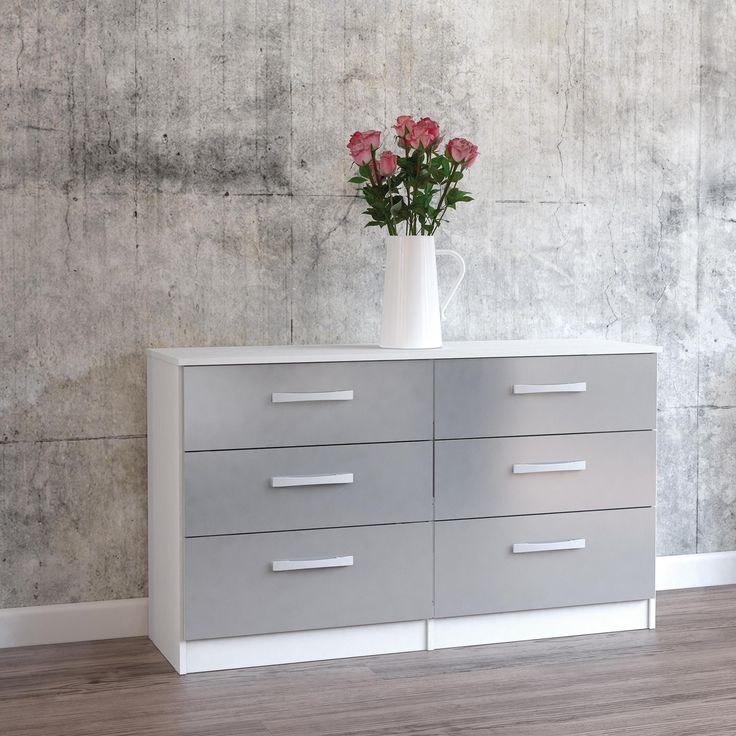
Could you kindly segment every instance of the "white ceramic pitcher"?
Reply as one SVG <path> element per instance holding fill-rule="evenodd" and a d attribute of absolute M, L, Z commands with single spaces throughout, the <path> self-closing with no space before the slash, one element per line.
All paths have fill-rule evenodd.
<path fill-rule="evenodd" d="M 445 249 L 435 249 L 434 236 L 413 236 L 402 235 L 386 237 L 387 254 L 384 281 L 383 310 L 380 346 L 386 348 L 442 348 L 441 321 L 449 304 L 465 276 L 466 269 L 464 260 L 456 251 Z M 452 256 L 460 265 L 460 273 L 441 305 L 439 301 L 436 262 L 436 255 Z"/>

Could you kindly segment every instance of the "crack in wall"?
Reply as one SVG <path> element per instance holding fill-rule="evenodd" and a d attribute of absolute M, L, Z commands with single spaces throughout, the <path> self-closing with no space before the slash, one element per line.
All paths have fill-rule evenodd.
<path fill-rule="evenodd" d="M 146 439 L 148 434 L 130 434 L 116 435 L 106 435 L 83 437 L 40 438 L 36 439 L 30 439 L 12 440 L 4 439 L 0 440 L 0 446 L 25 445 L 31 445 L 57 443 L 86 442 L 89 441 L 114 440 L 125 440 Z"/>
<path fill-rule="evenodd" d="M 21 79 L 21 58 L 25 50 L 23 20 L 23 13 L 21 3 L 17 2 L 16 6 L 17 10 L 20 47 L 15 59 L 16 77 L 19 88 L 24 87 Z"/>
<path fill-rule="evenodd" d="M 569 104 L 569 95 L 572 88 L 572 57 L 568 32 L 570 21 L 570 1 L 568 0 L 563 37 L 564 37 L 568 64 L 567 71 L 567 84 L 564 90 L 564 102 L 565 106 L 562 126 L 559 139 L 556 145 L 560 167 L 560 174 L 565 192 L 565 196 L 567 196 L 568 187 L 562 150 L 562 145 L 565 139 L 568 124 Z"/>

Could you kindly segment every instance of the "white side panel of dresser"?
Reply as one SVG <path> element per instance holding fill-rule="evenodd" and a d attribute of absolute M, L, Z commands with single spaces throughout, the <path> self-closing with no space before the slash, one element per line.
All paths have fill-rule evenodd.
<path fill-rule="evenodd" d="M 182 476 L 182 369 L 163 361 L 148 358 L 148 543 L 149 637 L 180 675 L 186 672 L 185 643 L 182 639 L 182 563 L 183 535 L 181 494 Z"/>

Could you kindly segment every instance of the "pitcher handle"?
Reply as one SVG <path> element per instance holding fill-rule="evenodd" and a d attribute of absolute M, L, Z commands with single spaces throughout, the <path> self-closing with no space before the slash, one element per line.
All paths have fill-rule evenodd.
<path fill-rule="evenodd" d="M 456 260 L 460 266 L 460 272 L 458 278 L 452 286 L 448 294 L 442 303 L 440 311 L 442 320 L 445 318 L 447 308 L 455 295 L 465 276 L 466 272 L 466 265 L 462 256 L 456 251 L 449 249 L 436 249 L 436 255 L 440 256 L 441 255 L 449 256 Z"/>

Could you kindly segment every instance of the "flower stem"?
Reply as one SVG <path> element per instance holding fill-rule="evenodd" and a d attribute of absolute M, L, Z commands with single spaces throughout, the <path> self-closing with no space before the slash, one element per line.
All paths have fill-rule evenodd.
<path fill-rule="evenodd" d="M 397 235 L 396 227 L 392 220 L 391 208 L 393 205 L 392 196 L 392 189 L 391 185 L 392 179 L 390 175 L 387 180 L 388 191 L 389 199 L 389 210 L 387 222 L 387 227 L 390 235 Z"/>
<path fill-rule="evenodd" d="M 375 183 L 376 187 L 379 183 L 379 173 L 375 157 L 375 150 L 371 144 L 371 159 L 373 166 L 371 173 L 371 181 Z"/>
<path fill-rule="evenodd" d="M 420 143 L 420 148 L 417 149 L 417 159 L 415 179 L 414 192 L 414 204 L 416 204 L 416 200 L 418 189 L 418 183 L 417 181 L 419 173 L 423 151 Z M 418 218 L 417 214 L 413 211 L 413 230 L 412 235 L 416 235 L 417 223 Z"/>
<path fill-rule="evenodd" d="M 439 225 L 438 220 L 438 215 L 440 223 L 447 207 L 442 210 L 443 203 L 452 184 L 452 177 L 458 167 L 457 163 L 453 162 L 451 168 L 445 187 L 438 202 L 434 217 L 430 226 L 430 230 L 429 234 L 434 234 L 434 233 Z"/>
<path fill-rule="evenodd" d="M 380 174 L 375 156 L 375 150 L 371 145 L 371 160 L 373 164 L 372 173 L 372 181 L 375 177 L 375 186 L 380 186 Z M 391 210 L 389 205 L 389 207 L 386 224 L 390 236 L 391 235 L 395 235 L 396 233 L 391 220 Z M 389 202 L 391 196 L 390 177 L 388 182 L 389 198 Z"/>
<path fill-rule="evenodd" d="M 407 202 L 407 206 L 411 206 L 411 193 L 409 185 L 405 177 L 404 179 L 404 183 L 406 190 Z M 406 236 L 411 234 L 410 226 L 411 218 L 411 212 L 406 219 Z M 404 137 L 404 146 L 405 156 L 408 160 L 410 153 L 410 147 Z"/>
<path fill-rule="evenodd" d="M 433 149 L 433 146 L 430 146 L 427 150 L 427 168 L 431 173 L 431 165 Z M 430 235 L 431 222 L 430 225 L 426 233 L 422 232 L 424 234 Z M 429 189 L 432 185 L 430 180 Z M 425 192 L 427 187 L 425 185 Z M 431 205 L 431 198 L 430 203 Z"/>

